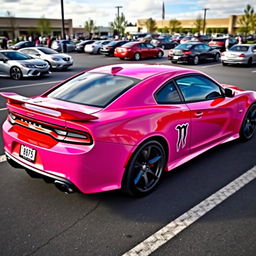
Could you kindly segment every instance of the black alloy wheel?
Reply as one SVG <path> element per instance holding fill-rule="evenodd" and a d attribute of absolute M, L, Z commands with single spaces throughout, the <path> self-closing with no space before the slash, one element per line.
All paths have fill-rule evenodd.
<path fill-rule="evenodd" d="M 240 139 L 243 141 L 247 141 L 252 138 L 256 130 L 256 104 L 252 104 L 254 105 L 251 105 L 246 114 L 243 121 L 240 131 Z"/>
<path fill-rule="evenodd" d="M 13 66 L 10 70 L 10 75 L 12 79 L 16 80 L 20 80 L 22 77 L 22 72 L 19 67 L 14 66 L 14 68 Z"/>
<path fill-rule="evenodd" d="M 136 150 L 132 157 L 126 170 L 126 173 L 123 182 L 122 186 L 124 191 L 130 195 L 135 197 L 139 197 L 144 196 L 148 194 L 154 190 L 158 183 L 165 166 L 166 162 L 166 154 L 164 149 L 162 145 L 157 141 L 152 140 L 145 143 Z"/>

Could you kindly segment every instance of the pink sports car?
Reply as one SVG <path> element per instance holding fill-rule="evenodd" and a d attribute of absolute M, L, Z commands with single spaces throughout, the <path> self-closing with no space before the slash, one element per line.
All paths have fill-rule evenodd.
<path fill-rule="evenodd" d="M 129 64 L 120 64 L 95 68 L 77 75 L 59 84 L 38 97 L 29 98 L 8 92 L 0 94 L 7 99 L 9 114 L 3 126 L 4 149 L 9 163 L 15 167 L 24 168 L 32 177 L 41 177 L 48 182 L 52 181 L 61 191 L 70 192 L 78 190 L 84 193 L 91 193 L 100 192 L 122 188 L 126 192 L 133 196 L 144 196 L 153 190 L 159 182 L 161 175 L 164 171 L 169 171 L 217 145 L 239 138 L 245 141 L 251 139 L 256 129 L 256 92 L 243 90 L 233 86 L 221 85 L 206 75 L 198 71 L 187 69 L 161 65 Z"/>

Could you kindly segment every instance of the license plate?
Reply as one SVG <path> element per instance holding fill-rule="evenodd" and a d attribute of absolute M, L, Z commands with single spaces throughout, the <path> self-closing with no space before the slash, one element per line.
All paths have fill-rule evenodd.
<path fill-rule="evenodd" d="M 36 154 L 36 150 L 31 148 L 24 145 L 21 145 L 20 150 L 20 157 L 21 157 L 28 161 L 34 162 L 35 160 Z"/>
<path fill-rule="evenodd" d="M 173 56 L 173 59 L 177 60 L 178 58 L 179 60 L 179 56 Z"/>

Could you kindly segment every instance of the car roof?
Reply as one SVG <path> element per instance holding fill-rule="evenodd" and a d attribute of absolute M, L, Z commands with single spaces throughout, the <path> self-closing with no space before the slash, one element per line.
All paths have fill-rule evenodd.
<path fill-rule="evenodd" d="M 179 71 L 183 71 L 184 73 L 192 71 L 196 73 L 197 71 L 189 69 L 171 66 L 166 65 L 148 64 L 118 64 L 114 65 L 111 65 L 95 68 L 90 72 L 97 72 L 102 73 L 113 74 L 112 72 L 113 68 L 115 68 L 119 71 L 115 72 L 116 75 L 132 77 L 137 79 L 142 80 L 149 78 L 149 77 L 169 72 L 174 74 Z"/>

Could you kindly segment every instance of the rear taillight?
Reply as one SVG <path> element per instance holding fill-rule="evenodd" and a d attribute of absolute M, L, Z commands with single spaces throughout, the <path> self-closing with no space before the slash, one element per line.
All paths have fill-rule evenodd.
<path fill-rule="evenodd" d="M 8 118 L 9 122 L 13 125 L 16 125 L 21 126 L 34 131 L 45 134 L 60 142 L 64 142 L 78 144 L 82 144 L 89 145 L 93 143 L 93 141 L 91 136 L 88 132 L 73 130 L 75 129 L 64 128 L 32 119 L 18 115 L 14 114 L 15 113 L 10 112 Z"/>
<path fill-rule="evenodd" d="M 192 51 L 185 51 L 187 50 L 183 51 L 183 54 L 189 55 L 187 54 L 192 54 Z"/>
<path fill-rule="evenodd" d="M 239 57 L 244 58 L 245 56 L 245 54 L 240 54 Z"/>
<path fill-rule="evenodd" d="M 223 46 L 224 44 L 224 42 L 217 42 L 218 47 L 219 46 Z"/>

